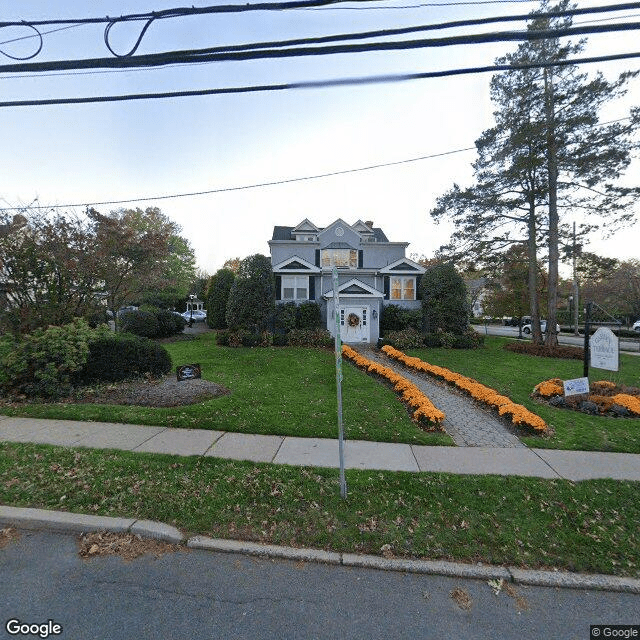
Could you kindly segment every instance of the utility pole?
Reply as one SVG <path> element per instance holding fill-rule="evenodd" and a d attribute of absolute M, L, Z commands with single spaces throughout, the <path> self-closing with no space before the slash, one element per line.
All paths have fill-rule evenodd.
<path fill-rule="evenodd" d="M 573 286 L 573 293 L 574 305 L 573 309 L 574 313 L 574 334 L 579 337 L 578 321 L 579 323 L 579 293 L 577 275 L 576 266 L 577 260 L 576 229 L 576 224 L 574 220 L 573 225 L 573 245 L 572 254 Z"/>

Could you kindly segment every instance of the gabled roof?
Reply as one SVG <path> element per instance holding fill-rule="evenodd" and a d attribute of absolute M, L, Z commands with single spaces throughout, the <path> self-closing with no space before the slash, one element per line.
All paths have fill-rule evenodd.
<path fill-rule="evenodd" d="M 382 230 L 376 227 L 370 228 L 359 221 L 353 225 L 349 225 L 340 218 L 324 228 L 319 228 L 314 225 L 306 220 L 302 222 L 296 227 L 286 226 L 274 226 L 272 241 L 294 241 L 293 233 L 298 232 L 303 233 L 306 231 L 301 228 L 305 221 L 315 228 L 315 232 L 312 228 L 308 231 L 311 233 L 319 233 L 339 222 L 345 226 L 350 228 L 360 235 L 368 235 L 358 226 L 359 222 L 369 230 L 369 234 L 372 232 L 376 242 L 390 242 Z"/>
<path fill-rule="evenodd" d="M 377 297 L 384 298 L 384 293 L 364 283 L 357 278 L 353 278 L 345 283 L 341 284 L 338 289 L 338 293 L 339 297 Z M 334 292 L 331 290 L 323 294 L 323 297 L 327 299 L 334 297 Z"/>
<path fill-rule="evenodd" d="M 291 230 L 293 233 L 300 232 L 304 233 L 305 232 L 318 232 L 319 230 L 315 225 L 306 218 L 304 220 Z"/>
<path fill-rule="evenodd" d="M 307 272 L 320 273 L 321 269 L 320 268 L 304 259 L 297 256 L 293 256 L 272 267 L 274 272 L 282 271 L 297 272 Z"/>
<path fill-rule="evenodd" d="M 402 258 L 394 262 L 379 270 L 380 274 L 422 274 L 425 272 L 425 268 L 421 265 L 407 258 Z"/>

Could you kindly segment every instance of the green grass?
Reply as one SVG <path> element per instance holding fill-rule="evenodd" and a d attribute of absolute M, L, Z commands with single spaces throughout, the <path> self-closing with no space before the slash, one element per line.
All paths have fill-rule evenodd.
<path fill-rule="evenodd" d="M 431 349 L 409 350 L 408 354 L 475 379 L 509 397 L 515 402 L 523 405 L 544 419 L 556 432 L 551 438 L 529 437 L 521 438 L 531 447 L 584 450 L 640 453 L 640 418 L 618 418 L 594 416 L 560 408 L 554 408 L 533 400 L 530 396 L 536 384 L 551 378 L 571 379 L 583 376 L 583 361 L 536 357 L 513 353 L 502 348 L 509 340 L 505 338 L 485 337 L 485 347 L 472 352 L 446 349 Z M 620 370 L 616 373 L 595 369 L 590 369 L 590 380 L 610 380 L 640 388 L 640 357 L 620 353 Z"/>
<path fill-rule="evenodd" d="M 339 498 L 338 473 L 334 470 L 247 463 L 213 458 L 166 456 L 0 442 L 0 504 L 157 520 L 173 524 L 187 533 L 347 552 L 380 554 L 382 545 L 389 545 L 396 557 L 441 559 L 612 574 L 640 577 L 640 503 L 637 499 L 640 483 L 599 480 L 579 482 L 496 476 L 466 476 L 347 470 L 348 499 Z"/>
<path fill-rule="evenodd" d="M 31 404 L 1 408 L 2 413 L 37 417 L 155 425 L 172 427 L 210 429 L 235 432 L 307 437 L 337 438 L 337 398 L 335 382 L 335 359 L 333 353 L 327 350 L 296 348 L 239 348 L 217 347 L 213 333 L 204 333 L 197 340 L 176 342 L 166 345 L 174 365 L 196 362 L 202 364 L 202 378 L 224 385 L 231 394 L 193 405 L 171 408 L 155 408 L 109 405 L 59 403 L 53 404 Z M 453 444 L 449 436 L 442 433 L 426 433 L 410 420 L 407 410 L 393 391 L 366 374 L 345 362 L 343 390 L 345 437 L 350 439 L 432 445 Z"/>

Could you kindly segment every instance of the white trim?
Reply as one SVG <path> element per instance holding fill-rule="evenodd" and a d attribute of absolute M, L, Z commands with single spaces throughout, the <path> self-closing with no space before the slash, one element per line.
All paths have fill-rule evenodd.
<path fill-rule="evenodd" d="M 298 262 L 305 267 L 304 273 L 312 272 L 313 273 L 320 273 L 321 269 L 308 261 L 301 258 L 295 255 L 274 266 L 273 269 L 274 272 L 294 273 L 303 271 L 298 269 L 285 269 L 285 266 L 293 262 Z"/>
<path fill-rule="evenodd" d="M 423 266 L 407 258 L 402 258 L 394 262 L 379 270 L 379 274 L 390 275 L 396 274 L 399 275 L 417 275 L 424 274 L 426 270 Z M 395 270 L 393 268 L 403 263 L 408 264 L 413 269 L 399 270 Z"/>
<path fill-rule="evenodd" d="M 292 229 L 292 233 L 302 233 L 300 234 L 309 233 L 318 233 L 320 230 L 316 226 L 316 225 L 306 218 Z M 306 226 L 302 226 L 306 224 Z"/>
<path fill-rule="evenodd" d="M 362 282 L 355 277 L 347 282 L 340 285 L 338 291 L 339 299 L 346 298 L 354 298 L 366 296 L 366 293 L 341 293 L 343 291 L 351 286 L 355 285 L 360 287 L 374 297 L 384 298 L 384 293 Z M 334 297 L 333 289 L 321 295 L 322 297 L 328 300 Z"/>

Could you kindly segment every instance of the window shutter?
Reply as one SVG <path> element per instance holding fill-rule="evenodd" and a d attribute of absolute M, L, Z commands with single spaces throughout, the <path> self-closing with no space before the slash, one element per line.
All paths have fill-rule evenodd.
<path fill-rule="evenodd" d="M 363 250 L 358 250 L 358 268 L 361 269 L 363 268 Z"/>
<path fill-rule="evenodd" d="M 310 300 L 314 300 L 316 299 L 315 290 L 315 277 L 311 276 L 310 278 L 309 276 L 309 298 Z"/>
<path fill-rule="evenodd" d="M 422 299 L 421 292 L 421 286 L 420 288 L 421 283 L 422 275 L 417 275 L 416 280 L 416 300 L 420 300 Z"/>
<path fill-rule="evenodd" d="M 384 299 L 387 300 L 389 299 L 390 289 L 390 283 L 389 276 L 385 275 L 383 279 L 384 287 Z"/>
<path fill-rule="evenodd" d="M 275 279 L 275 299 L 277 300 L 281 300 L 281 276 L 276 274 Z"/>
<path fill-rule="evenodd" d="M 315 266 L 320 267 L 320 249 L 316 249 L 315 252 Z"/>

